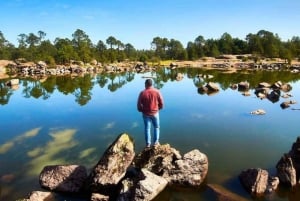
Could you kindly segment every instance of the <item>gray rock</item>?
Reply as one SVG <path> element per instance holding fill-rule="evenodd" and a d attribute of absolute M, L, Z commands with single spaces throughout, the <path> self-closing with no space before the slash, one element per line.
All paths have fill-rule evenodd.
<path fill-rule="evenodd" d="M 149 149 L 145 149 L 136 156 L 133 163 L 135 167 L 140 168 L 145 168 L 154 173 L 160 176 L 163 174 L 166 169 L 168 169 L 172 168 L 174 162 L 177 160 L 181 159 L 182 157 L 178 151 L 170 146 L 169 144 L 165 144 L 157 147 L 152 147 Z"/>
<path fill-rule="evenodd" d="M 116 187 L 119 182 L 124 176 L 135 155 L 133 139 L 127 134 L 123 133 L 115 140 L 105 152 L 97 164 L 93 169 L 90 175 L 90 187 L 93 192 L 100 192 L 104 194 L 108 194 Z"/>
<path fill-rule="evenodd" d="M 74 193 L 78 193 L 82 190 L 83 190 L 85 183 L 87 179 L 87 171 L 85 167 L 84 166 L 74 165 L 55 165 L 51 166 L 45 166 L 40 174 L 39 181 L 41 186 L 47 189 L 54 191 L 63 192 Z"/>
<path fill-rule="evenodd" d="M 208 160 L 205 154 L 202 153 L 198 150 L 194 150 L 186 154 L 182 158 L 178 151 L 166 144 L 167 145 L 162 145 L 155 148 L 145 149 L 136 157 L 134 161 L 134 165 L 139 168 L 146 168 L 150 171 L 158 175 L 164 177 L 168 181 L 169 185 L 173 185 L 194 187 L 198 187 L 204 180 L 207 174 L 208 168 Z"/>
<path fill-rule="evenodd" d="M 162 177 L 156 175 L 145 169 L 141 169 L 143 170 L 137 172 L 135 176 L 136 177 L 126 179 L 122 181 L 122 186 L 121 191 L 118 198 L 117 197 L 117 201 L 132 201 L 130 200 L 139 201 L 149 201 L 153 199 L 167 186 L 168 182 Z"/>
<path fill-rule="evenodd" d="M 206 177 L 208 170 L 208 160 L 206 155 L 195 149 L 185 154 L 181 160 L 178 160 L 174 161 L 173 166 L 169 166 L 166 170 L 162 176 L 168 180 L 170 186 L 171 185 L 175 185 L 192 187 L 196 187 L 200 186 Z"/>

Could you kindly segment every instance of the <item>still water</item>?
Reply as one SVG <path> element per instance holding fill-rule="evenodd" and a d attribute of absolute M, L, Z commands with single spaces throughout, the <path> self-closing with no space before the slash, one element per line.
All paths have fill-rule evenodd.
<path fill-rule="evenodd" d="M 161 123 L 161 143 L 168 143 L 183 154 L 193 149 L 198 149 L 207 155 L 209 160 L 209 171 L 206 183 L 218 184 L 251 200 L 252 199 L 239 183 L 238 176 L 241 171 L 248 168 L 263 168 L 274 174 L 276 165 L 281 156 L 290 150 L 292 144 L 299 135 L 299 119 L 300 111 L 291 108 L 299 109 L 300 105 L 296 104 L 286 109 L 282 109 L 280 105 L 283 101 L 292 100 L 300 101 L 300 75 L 283 72 L 270 72 L 262 71 L 233 73 L 229 74 L 214 70 L 206 71 L 199 69 L 181 69 L 171 70 L 162 68 L 156 72 L 140 73 L 132 73 L 88 75 L 80 77 L 51 77 L 41 80 L 29 78 L 20 78 L 20 85 L 18 89 L 12 90 L 5 86 L 5 80 L 0 80 L 0 201 L 14 200 L 25 197 L 29 192 L 40 189 L 38 181 L 38 175 L 44 166 L 56 164 L 79 164 L 90 168 L 96 164 L 109 144 L 121 133 L 125 132 L 130 134 L 135 140 L 136 152 L 141 151 L 145 145 L 143 133 L 143 124 L 141 115 L 136 109 L 136 101 L 139 93 L 144 87 L 145 77 L 154 77 L 155 86 L 160 89 L 164 97 L 165 107 L 160 113 Z M 279 80 L 288 83 L 293 87 L 289 93 L 294 96 L 288 99 L 281 98 L 278 102 L 272 102 L 267 99 L 258 99 L 254 93 L 254 88 L 261 82 L 274 83 Z M 213 200 L 206 188 L 194 191 L 183 189 L 166 189 L 155 201 L 170 200 L 179 200 L 204 201 Z M 294 192 L 281 188 L 279 191 L 260 200 L 281 201 L 300 201 L 299 189 Z M 198 87 L 209 81 L 217 83 L 220 88 L 219 92 L 213 95 L 202 94 L 198 93 Z M 229 85 L 248 80 L 250 84 L 250 96 L 243 96 L 241 92 L 231 89 Z M 266 115 L 254 116 L 249 113 L 260 108 L 266 110 Z M 198 74 L 210 74 L 214 76 L 210 80 L 199 78 Z M 176 81 L 176 76 L 180 71 L 185 77 L 180 81 Z M 68 196 L 57 200 L 77 200 Z"/>

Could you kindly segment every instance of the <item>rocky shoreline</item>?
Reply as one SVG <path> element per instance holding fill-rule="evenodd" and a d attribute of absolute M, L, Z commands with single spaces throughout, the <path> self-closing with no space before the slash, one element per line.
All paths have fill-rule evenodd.
<path fill-rule="evenodd" d="M 206 177 L 208 169 L 208 160 L 206 155 L 197 150 L 193 150 L 187 153 L 182 156 L 178 151 L 167 144 L 146 148 L 136 155 L 134 148 L 134 141 L 128 134 L 123 133 L 108 147 L 98 162 L 89 173 L 85 167 L 80 165 L 54 165 L 44 167 L 40 174 L 39 179 L 41 187 L 51 191 L 49 192 L 32 192 L 30 196 L 27 200 L 30 201 L 37 199 L 36 195 L 50 197 L 55 197 L 51 192 L 55 192 L 72 194 L 85 195 L 86 199 L 94 201 L 103 200 L 151 200 L 157 196 L 167 185 L 170 186 L 191 187 L 196 188 L 200 187 Z M 45 200 L 41 196 L 38 200 Z"/>
<path fill-rule="evenodd" d="M 172 69 L 184 67 L 201 68 L 211 68 L 225 70 L 228 72 L 234 72 L 241 69 L 252 69 L 275 70 L 287 69 L 294 73 L 300 72 L 300 62 L 297 60 L 293 60 L 291 64 L 287 64 L 285 60 L 281 59 L 262 59 L 258 61 L 251 59 L 244 59 L 250 57 L 249 55 L 223 55 L 217 58 L 207 57 L 194 61 L 165 61 L 153 63 L 130 61 L 107 64 L 104 65 L 94 60 L 89 63 L 84 63 L 80 61 L 70 61 L 70 63 L 66 65 L 62 65 L 48 66 L 44 61 L 32 62 L 22 59 L 18 59 L 14 61 L 6 60 L 0 60 L 0 79 L 8 78 L 13 75 L 24 76 L 38 76 L 40 77 L 52 75 L 80 75 L 86 73 L 98 73 L 105 72 L 109 73 L 129 71 L 137 72 L 150 71 L 155 71 L 157 67 L 169 67 Z"/>
<path fill-rule="evenodd" d="M 118 137 L 106 150 L 96 165 L 89 171 L 83 165 L 53 165 L 44 167 L 40 174 L 39 179 L 40 185 L 46 191 L 33 191 L 24 201 L 50 201 L 55 200 L 55 193 L 78 195 L 78 197 L 93 201 L 149 201 L 153 199 L 168 186 L 190 188 L 199 188 L 205 185 L 219 200 L 234 201 L 242 201 L 248 199 L 229 191 L 223 187 L 216 184 L 208 184 L 205 182 L 208 172 L 208 157 L 203 153 L 196 149 L 182 155 L 174 148 L 167 144 L 146 148 L 136 155 L 134 148 L 134 141 L 129 134 L 121 133 Z M 291 189 L 300 184 L 300 138 L 299 136 L 289 152 L 283 155 L 276 165 L 277 174 L 273 176 L 266 170 L 259 168 L 251 168 L 241 171 L 239 177 L 241 184 L 251 195 L 257 198 L 267 196 L 275 192 L 280 184 L 290 187 Z"/>

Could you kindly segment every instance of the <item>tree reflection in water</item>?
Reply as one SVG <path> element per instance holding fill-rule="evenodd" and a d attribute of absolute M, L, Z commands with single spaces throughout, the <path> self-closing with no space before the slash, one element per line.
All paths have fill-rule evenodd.
<path fill-rule="evenodd" d="M 50 98 L 51 94 L 56 90 L 65 95 L 71 94 L 75 96 L 75 101 L 82 106 L 87 104 L 92 98 L 91 91 L 95 85 L 108 90 L 111 92 L 115 92 L 134 79 L 136 72 L 121 72 L 119 73 L 104 73 L 95 75 L 89 74 L 85 74 L 81 76 L 72 77 L 71 75 L 65 76 L 50 76 L 43 79 L 42 80 L 30 78 L 19 78 L 23 88 L 22 94 L 25 98 L 46 99 Z M 183 74 L 187 79 L 192 79 L 196 88 L 200 87 L 209 81 L 218 83 L 221 88 L 225 90 L 234 84 L 244 81 L 249 81 L 251 89 L 255 88 L 260 82 L 265 82 L 274 83 L 279 80 L 286 83 L 298 81 L 300 76 L 298 74 L 294 74 L 288 71 L 263 71 L 265 70 L 254 71 L 240 70 L 236 72 L 230 73 L 224 70 L 193 68 L 178 68 L 174 69 L 158 67 L 155 72 L 151 72 L 151 76 L 155 83 L 155 87 L 160 89 L 169 81 L 175 81 L 178 74 L 179 73 Z M 9 100 L 15 91 L 6 85 L 7 79 L 5 80 L 0 80 L 0 104 L 3 105 L 8 104 Z M 199 78 L 199 74 L 207 74 L 212 75 L 210 79 Z"/>

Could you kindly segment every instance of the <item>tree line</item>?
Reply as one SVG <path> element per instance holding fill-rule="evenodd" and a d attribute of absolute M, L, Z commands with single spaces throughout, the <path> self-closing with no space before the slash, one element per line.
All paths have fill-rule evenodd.
<path fill-rule="evenodd" d="M 147 50 L 139 50 L 129 43 L 124 43 L 110 35 L 105 41 L 100 40 L 94 45 L 88 35 L 82 29 L 77 29 L 72 35 L 72 39 L 66 38 L 61 38 L 57 37 L 53 42 L 46 38 L 46 33 L 42 31 L 35 33 L 24 34 L 24 33 L 18 35 L 18 45 L 16 46 L 6 40 L 4 35 L 0 30 L 0 59 L 13 60 L 20 58 L 24 58 L 29 61 L 45 61 L 48 65 L 53 66 L 57 64 L 68 64 L 71 60 L 80 61 L 87 63 L 95 60 L 102 63 L 106 63 L 121 62 L 127 60 L 131 61 L 152 62 L 158 62 L 161 60 L 196 60 L 205 57 L 217 57 L 224 54 L 232 54 L 236 55 L 243 54 L 250 54 L 258 58 L 264 57 L 269 58 L 280 58 L 285 59 L 290 62 L 294 58 L 300 59 L 300 36 L 295 36 L 286 41 L 282 41 L 278 35 L 265 30 L 260 30 L 255 34 L 249 33 L 245 39 L 233 38 L 230 34 L 226 32 L 218 39 L 206 39 L 200 35 L 192 41 L 188 42 L 186 47 L 178 40 L 159 37 L 154 37 L 151 43 L 151 48 Z"/>

